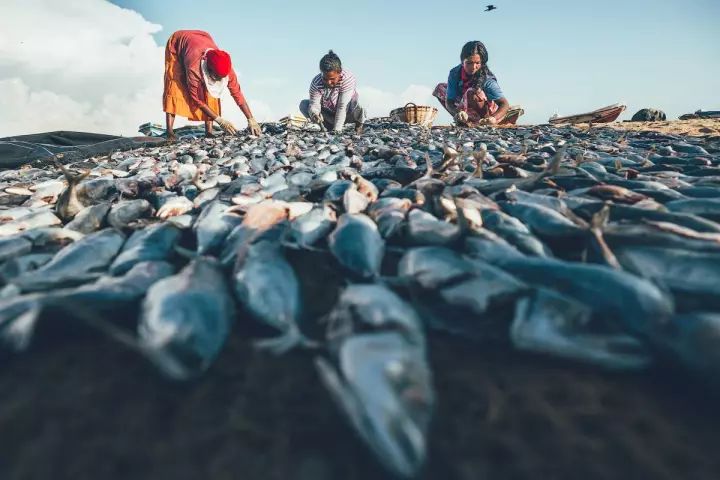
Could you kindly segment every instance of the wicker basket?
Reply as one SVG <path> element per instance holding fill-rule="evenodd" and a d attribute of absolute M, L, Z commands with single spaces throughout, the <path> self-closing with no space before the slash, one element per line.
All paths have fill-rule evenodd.
<path fill-rule="evenodd" d="M 399 121 L 411 124 L 415 124 L 430 127 L 437 115 L 438 111 L 436 108 L 428 106 L 419 106 L 413 103 L 408 103 L 403 107 L 395 109 L 390 112 L 390 117 Z"/>

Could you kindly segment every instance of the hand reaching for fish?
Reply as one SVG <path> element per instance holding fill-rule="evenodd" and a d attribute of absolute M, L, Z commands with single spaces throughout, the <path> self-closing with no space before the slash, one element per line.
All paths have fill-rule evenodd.
<path fill-rule="evenodd" d="M 311 112 L 310 117 L 311 122 L 318 124 L 322 123 L 323 122 L 323 118 L 321 113 L 312 113 Z"/>
<path fill-rule="evenodd" d="M 237 130 L 233 124 L 227 120 L 219 116 L 215 118 L 215 122 L 227 133 L 233 135 L 237 134 Z"/>
<path fill-rule="evenodd" d="M 260 136 L 262 133 L 261 128 L 259 124 L 254 118 L 255 117 L 250 117 L 248 120 L 248 129 L 251 134 L 255 136 Z"/>
<path fill-rule="evenodd" d="M 461 111 L 457 113 L 455 117 L 455 121 L 459 124 L 465 124 L 469 121 L 469 117 L 466 111 Z"/>

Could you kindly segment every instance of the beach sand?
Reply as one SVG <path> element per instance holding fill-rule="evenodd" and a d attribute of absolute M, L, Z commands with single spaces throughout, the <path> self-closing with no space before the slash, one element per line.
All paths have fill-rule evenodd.
<path fill-rule="evenodd" d="M 638 131 L 651 131 L 668 134 L 694 136 L 692 137 L 720 136 L 720 119 L 694 119 L 690 120 L 677 120 L 654 122 L 613 122 L 606 124 L 593 124 L 592 128 L 610 128 L 619 130 Z M 580 129 L 587 129 L 589 124 L 579 124 L 575 126 Z"/>

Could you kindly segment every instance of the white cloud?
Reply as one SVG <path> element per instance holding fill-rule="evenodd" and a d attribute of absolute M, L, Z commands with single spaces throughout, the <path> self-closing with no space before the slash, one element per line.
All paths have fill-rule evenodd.
<path fill-rule="evenodd" d="M 0 117 L 0 136 L 55 130 L 80 130 L 136 136 L 138 125 L 150 120 L 157 121 L 163 118 L 161 104 L 164 46 L 159 46 L 151 35 L 162 28 L 146 20 L 136 12 L 99 0 L 78 0 L 65 2 L 31 0 L 3 5 L 3 13 L 0 17 L 0 105 L 3 113 Z"/>
<path fill-rule="evenodd" d="M 22 2 L 5 2 L 0 18 L 0 137 L 56 130 L 72 130 L 135 136 L 139 125 L 148 121 L 165 124 L 161 103 L 164 62 L 164 44 L 159 45 L 152 36 L 163 28 L 147 20 L 135 11 L 119 7 L 104 0 L 75 0 L 64 2 L 49 0 L 29 0 Z M 255 117 L 260 121 L 274 120 L 297 110 L 298 103 L 306 94 L 306 82 L 297 83 L 288 78 L 272 77 L 257 77 L 241 82 Z M 369 86 L 359 87 L 362 105 L 366 107 L 370 117 L 388 115 L 390 110 L 410 102 L 439 107 L 430 87 L 410 84 L 402 93 L 388 92 Z M 224 116 L 240 128 L 246 127 L 246 120 L 226 91 L 222 98 Z M 177 118 L 176 127 L 188 124 L 186 120 Z M 443 121 L 442 113 L 437 122 Z"/>

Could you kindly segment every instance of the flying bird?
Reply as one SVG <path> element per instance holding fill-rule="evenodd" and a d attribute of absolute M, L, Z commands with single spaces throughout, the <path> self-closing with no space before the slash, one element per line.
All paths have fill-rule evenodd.
<path fill-rule="evenodd" d="M 497 7 L 493 5 L 487 5 L 486 8 L 485 12 L 488 12 L 497 9 Z"/>

